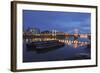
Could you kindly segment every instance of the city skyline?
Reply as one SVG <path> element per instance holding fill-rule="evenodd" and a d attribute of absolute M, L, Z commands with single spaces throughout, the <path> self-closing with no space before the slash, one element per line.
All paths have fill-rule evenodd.
<path fill-rule="evenodd" d="M 89 13 L 70 12 L 66 12 L 52 11 L 43 11 L 27 10 L 23 10 L 23 62 L 30 62 L 47 61 L 51 61 L 68 60 L 78 60 L 87 59 L 91 59 L 91 25 L 91 14 Z"/>
<path fill-rule="evenodd" d="M 74 33 L 74 30 L 77 29 L 79 30 L 79 33 L 90 33 L 91 29 L 90 28 L 91 20 L 90 22 L 91 15 L 90 13 L 86 13 L 72 12 L 63 12 L 47 11 L 39 11 L 27 10 L 23 10 L 23 29 L 26 30 L 31 27 L 32 28 L 37 28 L 41 30 L 42 31 L 50 30 L 48 31 L 57 30 L 58 32 L 62 32 L 66 33 L 66 32 L 70 33 Z"/>

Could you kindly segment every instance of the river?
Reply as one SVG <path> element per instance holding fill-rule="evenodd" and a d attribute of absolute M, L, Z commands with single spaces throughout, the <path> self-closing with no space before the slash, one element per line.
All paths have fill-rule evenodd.
<path fill-rule="evenodd" d="M 32 62 L 47 61 L 52 61 L 67 60 L 75 60 L 90 59 L 91 57 L 91 48 L 86 45 L 82 46 L 78 45 L 77 47 L 73 47 L 76 45 L 70 44 L 71 45 L 65 44 L 65 46 L 58 48 L 57 48 L 50 50 L 46 50 L 48 49 L 41 51 L 35 51 L 37 50 L 28 51 L 28 48 L 26 47 L 26 43 L 24 40 L 23 45 L 23 62 Z M 77 40 L 82 41 L 87 41 L 87 39 L 80 39 L 80 38 Z"/>

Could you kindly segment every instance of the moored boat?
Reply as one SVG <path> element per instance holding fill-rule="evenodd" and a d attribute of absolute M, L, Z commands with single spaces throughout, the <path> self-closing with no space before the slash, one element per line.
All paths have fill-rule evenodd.
<path fill-rule="evenodd" d="M 59 48 L 65 45 L 65 44 L 56 40 L 52 40 L 50 41 L 41 41 L 33 42 L 26 44 L 27 48 L 30 49 L 37 50 L 50 49 L 55 48 Z"/>

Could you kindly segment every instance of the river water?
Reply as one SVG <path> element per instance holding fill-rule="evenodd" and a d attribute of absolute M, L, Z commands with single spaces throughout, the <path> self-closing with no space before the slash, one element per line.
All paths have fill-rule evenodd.
<path fill-rule="evenodd" d="M 26 46 L 26 42 L 24 40 L 23 45 L 23 62 L 32 62 L 47 61 L 52 61 L 67 60 L 75 60 L 86 59 L 90 59 L 91 57 L 91 51 L 90 53 L 91 49 L 91 48 L 87 46 L 88 45 L 82 46 L 79 45 L 76 47 L 75 48 L 73 44 L 67 45 L 69 44 L 65 44 L 65 46 L 58 48 L 57 48 L 50 50 L 46 50 L 48 49 L 40 51 L 32 50 L 30 52 Z M 80 39 L 80 38 L 77 40 L 82 41 L 88 41 L 88 39 Z"/>

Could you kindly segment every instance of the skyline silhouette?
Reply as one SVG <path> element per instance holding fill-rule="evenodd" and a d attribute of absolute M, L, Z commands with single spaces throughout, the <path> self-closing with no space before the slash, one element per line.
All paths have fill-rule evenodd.
<path fill-rule="evenodd" d="M 90 23 L 91 25 L 91 21 L 90 17 L 91 19 L 91 15 L 90 13 L 86 13 L 72 12 L 64 12 L 48 11 L 41 11 L 27 10 L 23 10 L 23 30 L 27 30 L 29 27 L 38 28 L 42 31 L 49 30 L 49 31 L 54 30 L 55 30 L 66 33 L 66 32 L 70 33 L 74 33 L 75 29 L 76 29 L 80 30 L 77 32 L 82 33 L 89 33 L 91 32 L 90 25 L 91 27 Z"/>

